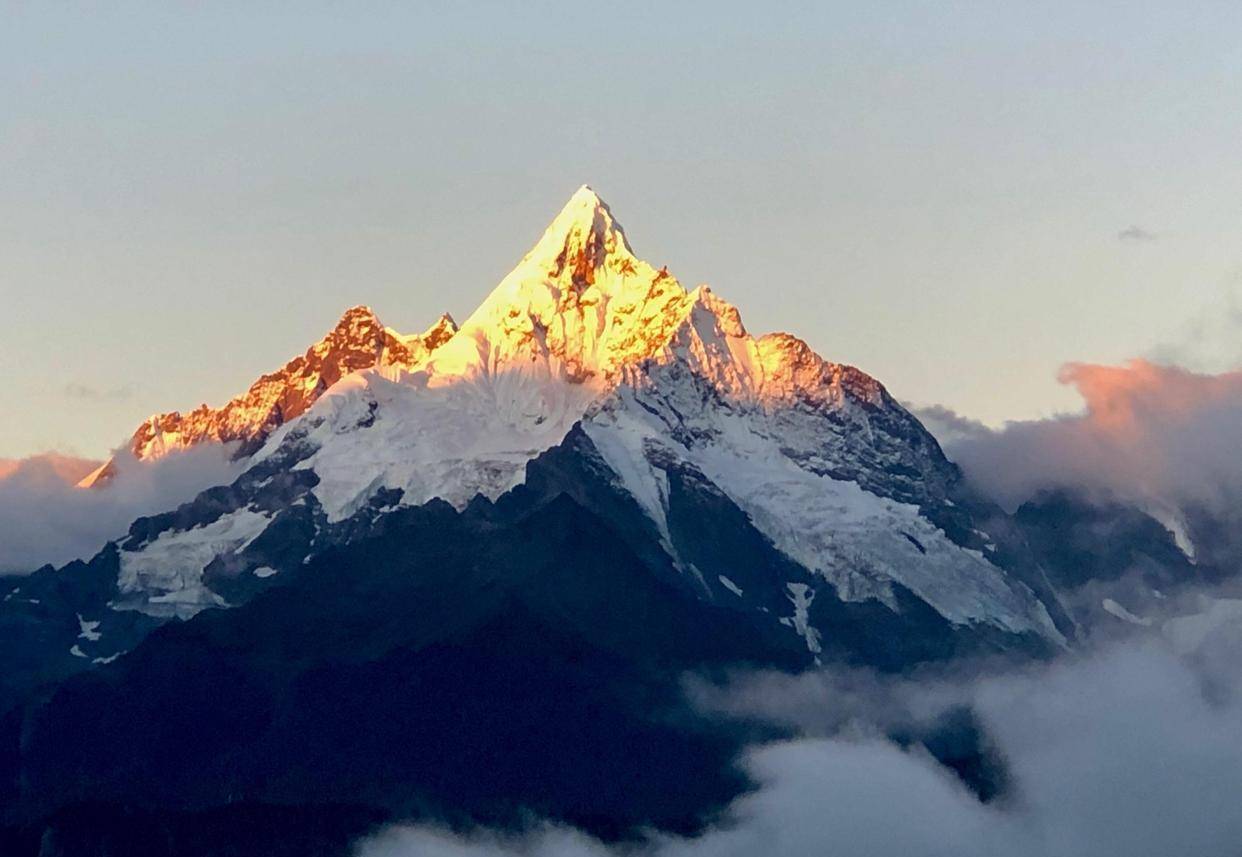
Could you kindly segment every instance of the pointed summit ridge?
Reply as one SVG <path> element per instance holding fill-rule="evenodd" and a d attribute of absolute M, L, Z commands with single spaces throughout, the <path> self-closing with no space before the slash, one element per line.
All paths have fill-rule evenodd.
<path fill-rule="evenodd" d="M 635 256 L 623 230 L 607 205 L 585 184 L 574 193 L 533 247 L 462 326 L 462 333 L 428 365 L 432 375 L 488 374 L 518 368 L 527 375 L 540 365 L 539 374 L 578 382 L 601 381 L 623 364 L 650 355 L 651 349 L 664 343 L 690 306 L 684 288 L 664 269 L 658 269 Z"/>
<path fill-rule="evenodd" d="M 618 268 L 624 268 L 626 262 L 634 262 L 633 253 L 622 228 L 605 202 L 588 185 L 582 185 L 570 198 L 519 267 L 530 265 L 545 268 L 551 276 L 559 280 L 567 273 L 574 285 L 593 284 L 597 270 L 611 261 Z"/>

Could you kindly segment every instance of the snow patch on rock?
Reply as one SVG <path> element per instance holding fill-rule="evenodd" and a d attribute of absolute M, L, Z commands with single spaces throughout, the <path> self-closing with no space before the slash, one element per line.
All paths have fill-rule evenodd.
<path fill-rule="evenodd" d="M 217 556 L 242 550 L 265 529 L 271 515 L 246 508 L 222 516 L 211 523 L 186 530 L 167 531 L 135 550 L 121 550 L 118 582 L 119 596 L 114 603 L 117 608 L 136 610 L 154 615 L 187 618 L 210 606 L 227 606 L 225 601 L 204 585 L 203 570 Z"/>

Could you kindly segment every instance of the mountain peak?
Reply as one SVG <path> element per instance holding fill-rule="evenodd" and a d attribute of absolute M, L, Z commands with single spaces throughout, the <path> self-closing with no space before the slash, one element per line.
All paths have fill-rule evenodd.
<path fill-rule="evenodd" d="M 346 310 L 331 331 L 311 349 L 327 349 L 339 343 L 348 343 L 364 347 L 372 347 L 381 335 L 384 328 L 376 313 L 368 305 L 356 305 Z"/>
<path fill-rule="evenodd" d="M 454 376 L 512 371 L 525 375 L 538 371 L 552 378 L 601 381 L 620 365 L 648 356 L 669 337 L 685 309 L 686 292 L 675 278 L 636 257 L 612 211 L 589 186 L 583 185 L 572 195 L 533 247 L 463 324 L 461 333 L 427 364 L 433 375 Z"/>
<path fill-rule="evenodd" d="M 594 221 L 597 212 L 603 212 L 611 219 L 611 212 L 607 204 L 589 185 L 583 184 L 573 193 L 553 222 L 565 216 L 582 221 Z"/>
<path fill-rule="evenodd" d="M 342 315 L 337 324 L 338 329 L 351 321 L 360 320 L 373 320 L 378 321 L 378 317 L 372 308 L 367 305 L 360 304 L 348 308 Z"/>
<path fill-rule="evenodd" d="M 438 318 L 436 322 L 421 335 L 424 341 L 431 345 L 431 340 L 444 341 L 458 330 L 458 325 L 451 313 L 445 312 Z"/>
<path fill-rule="evenodd" d="M 633 253 L 623 230 L 608 206 L 588 185 L 582 185 L 571 197 L 547 228 L 541 238 L 523 260 L 519 267 L 537 267 L 554 280 L 568 279 L 579 287 L 594 283 L 599 270 L 610 262 L 622 269 L 634 263 Z"/>

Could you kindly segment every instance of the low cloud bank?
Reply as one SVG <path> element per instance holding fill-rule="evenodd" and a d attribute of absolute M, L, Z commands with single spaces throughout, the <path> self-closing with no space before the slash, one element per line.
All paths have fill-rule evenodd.
<path fill-rule="evenodd" d="M 396 826 L 359 845 L 358 857 L 544 857 L 790 857 L 809 854 L 880 857 L 1061 857 L 1166 857 L 1170 854 L 1236 857 L 1242 834 L 1242 624 L 1242 601 L 1216 601 L 1200 615 L 1166 622 L 1163 634 L 1147 634 L 1053 664 L 987 677 L 885 679 L 864 673 L 827 671 L 795 677 L 755 674 L 699 699 L 706 706 L 798 726 L 805 738 L 753 749 L 743 761 L 761 788 L 733 803 L 727 819 L 695 839 L 658 837 L 637 846 L 609 848 L 571 829 L 549 826 L 517 838 L 488 833 L 458 837 L 430 827 Z M 881 728 L 895 719 L 921 718 L 962 702 L 971 705 L 1010 773 L 1012 788 L 1005 798 L 985 805 L 924 753 L 884 741 Z"/>
<path fill-rule="evenodd" d="M 212 485 L 227 483 L 237 476 L 238 467 L 229 460 L 224 446 L 202 445 L 151 463 L 141 463 L 126 454 L 117 454 L 118 476 L 105 488 L 80 490 L 74 484 L 99 464 L 52 453 L 18 460 L 0 460 L 0 573 L 27 573 L 47 563 L 56 565 L 93 555 L 106 541 L 123 535 L 135 518 L 171 509 Z"/>
<path fill-rule="evenodd" d="M 1086 402 L 1084 413 L 1045 420 L 1010 423 L 996 431 L 937 406 L 915 410 L 942 443 L 948 456 L 961 466 L 969 479 L 1010 511 L 1041 489 L 1067 486 L 1173 511 L 1195 506 L 1229 513 L 1242 494 L 1242 372 L 1202 374 L 1136 359 L 1121 367 L 1071 363 L 1062 370 L 1059 380 L 1076 388 Z"/>
<path fill-rule="evenodd" d="M 49 452 L 18 459 L 0 459 L 0 480 L 18 479 L 37 482 L 59 481 L 74 484 L 100 466 L 102 462 L 56 452 Z"/>

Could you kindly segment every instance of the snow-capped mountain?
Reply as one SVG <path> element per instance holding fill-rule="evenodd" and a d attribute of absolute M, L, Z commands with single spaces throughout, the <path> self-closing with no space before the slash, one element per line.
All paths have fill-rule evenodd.
<path fill-rule="evenodd" d="M 1068 644 L 1077 632 L 1037 556 L 1053 556 L 1058 520 L 1049 512 L 1036 521 L 1044 553 L 1034 552 L 1016 520 L 974 494 L 928 432 L 871 376 L 826 360 L 790 333 L 750 334 L 738 309 L 704 286 L 687 291 L 669 272 L 638 259 L 606 204 L 582 187 L 513 270 L 458 329 L 448 317 L 412 338 L 385 328 L 368 308 L 353 308 L 321 342 L 223 407 L 157 417 L 140 427 L 127 454 L 144 461 L 202 442 L 232 443 L 241 475 L 161 514 L 143 518 L 89 561 L 39 569 L 0 590 L 0 851 L 10 830 L 34 853 L 61 835 L 101 843 L 100 830 L 129 832 L 135 806 L 150 814 L 157 839 L 176 825 L 196 844 L 223 819 L 264 826 L 275 841 L 325 823 L 356 836 L 370 825 L 424 811 L 431 817 L 518 824 L 528 811 L 614 837 L 648 827 L 688 832 L 746 787 L 733 762 L 749 735 L 743 726 L 710 722 L 683 699 L 682 676 L 750 666 L 794 670 L 836 660 L 893 671 L 970 654 L 1044 656 Z M 986 791 L 989 767 L 976 726 L 954 719 L 944 735 L 904 736 Z M 108 491 L 129 469 L 118 468 L 93 490 Z M 1074 568 L 1055 564 L 1054 583 Z"/>
<path fill-rule="evenodd" d="M 144 457 L 201 439 L 242 440 L 251 466 L 232 487 L 216 489 L 174 513 L 138 522 L 120 546 L 118 594 L 111 608 L 187 617 L 206 607 L 234 603 L 317 552 L 350 539 L 391 509 L 441 499 L 462 510 L 478 495 L 493 501 L 525 481 L 529 463 L 582 427 L 575 448 L 597 459 L 611 485 L 637 504 L 675 571 L 705 598 L 730 600 L 773 612 L 817 654 L 832 629 L 818 626 L 811 606 L 816 598 L 880 604 L 901 615 L 899 591 L 912 595 L 950 625 L 1062 642 L 1046 601 L 1001 562 L 1004 549 L 957 500 L 959 476 L 921 425 L 873 379 L 854 368 L 827 362 L 789 333 L 752 337 L 736 308 L 704 286 L 688 291 L 671 275 L 637 258 L 608 207 L 586 186 L 571 198 L 533 248 L 458 330 L 446 318 L 421 337 L 401 338 L 363 309 L 351 310 L 326 340 L 222 409 L 154 419 L 135 434 L 134 453 Z M 704 569 L 672 526 L 671 473 L 693 474 L 699 488 L 731 504 L 800 573 L 786 579 L 756 581 L 752 569 L 724 567 Z M 779 603 L 751 600 L 755 586 L 780 591 Z"/>

